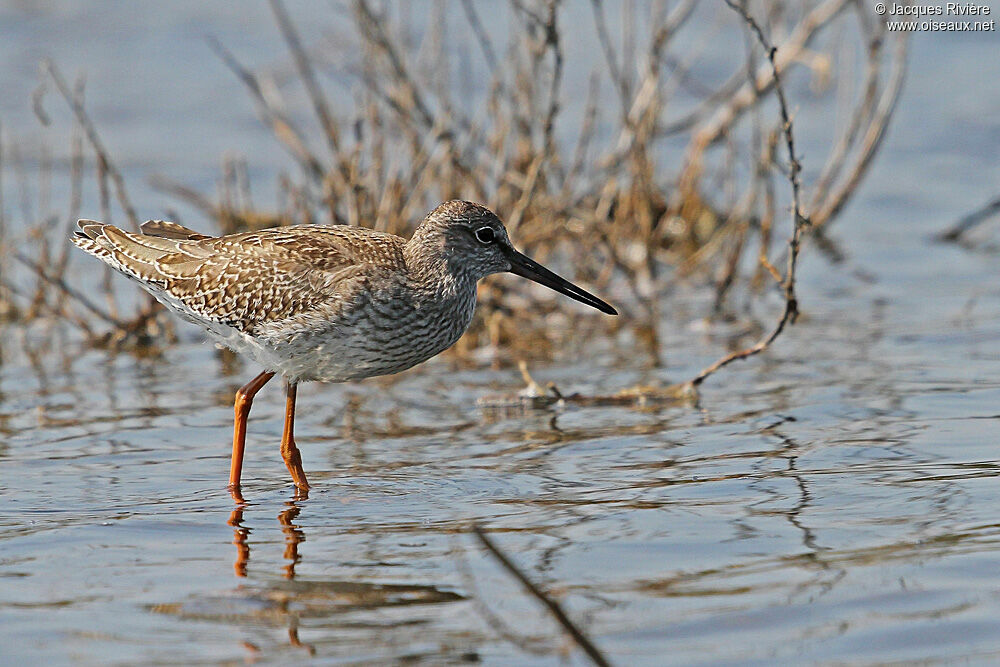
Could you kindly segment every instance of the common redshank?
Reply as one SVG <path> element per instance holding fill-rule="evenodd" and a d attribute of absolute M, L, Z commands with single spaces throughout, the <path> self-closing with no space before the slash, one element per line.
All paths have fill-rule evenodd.
<path fill-rule="evenodd" d="M 514 249 L 502 222 L 487 207 L 458 200 L 443 203 L 426 216 L 410 239 L 353 226 L 300 225 L 212 237 L 166 221 L 148 221 L 141 226 L 141 235 L 95 221 L 81 219 L 73 243 L 138 283 L 179 316 L 205 328 L 215 340 L 260 364 L 265 370 L 237 391 L 229 488 L 238 499 L 248 416 L 254 395 L 278 372 L 286 379 L 286 404 L 281 453 L 296 486 L 304 492 L 309 487 L 293 434 L 297 383 L 304 381 L 342 382 L 401 372 L 434 356 L 453 345 L 469 326 L 475 309 L 477 280 L 494 273 L 511 272 L 539 283 L 610 315 L 618 314 L 611 305 L 564 279 Z"/>

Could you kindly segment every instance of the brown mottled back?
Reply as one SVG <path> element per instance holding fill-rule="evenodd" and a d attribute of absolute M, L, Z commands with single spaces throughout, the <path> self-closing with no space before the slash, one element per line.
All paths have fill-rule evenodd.
<path fill-rule="evenodd" d="M 81 230 L 73 240 L 79 247 L 101 258 L 126 275 L 155 290 L 167 304 L 205 320 L 221 323 L 250 334 L 261 324 L 286 320 L 313 311 L 350 279 L 402 269 L 404 239 L 355 227 L 303 226 L 280 228 L 211 238 L 170 222 L 150 221 L 141 227 L 146 234 L 133 234 L 109 225 L 81 220 Z"/>

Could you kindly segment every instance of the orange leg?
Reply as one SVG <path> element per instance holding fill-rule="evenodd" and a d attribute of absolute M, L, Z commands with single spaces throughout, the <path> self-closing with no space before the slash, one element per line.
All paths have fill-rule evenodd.
<path fill-rule="evenodd" d="M 295 406 L 297 390 L 297 384 L 289 381 L 286 385 L 286 406 L 284 427 L 281 445 L 281 454 L 297 488 L 303 492 L 308 491 L 309 487 L 302 465 L 300 453 L 295 444 L 293 435 Z"/>
<path fill-rule="evenodd" d="M 235 415 L 233 447 L 229 485 L 230 491 L 237 502 L 243 502 L 239 492 L 242 467 L 244 456 L 247 420 L 255 394 L 274 376 L 274 372 L 263 372 L 238 390 L 236 394 L 234 406 Z"/>

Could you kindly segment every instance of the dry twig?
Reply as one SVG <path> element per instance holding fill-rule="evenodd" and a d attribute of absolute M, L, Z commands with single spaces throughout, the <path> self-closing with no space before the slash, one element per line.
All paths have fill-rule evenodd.
<path fill-rule="evenodd" d="M 685 385 L 694 393 L 703 381 L 718 370 L 732 362 L 759 354 L 770 347 L 787 325 L 794 323 L 799 311 L 795 285 L 797 263 L 802 237 L 810 222 L 802 213 L 800 202 L 800 176 L 801 166 L 796 156 L 792 122 L 776 59 L 777 48 L 771 44 L 756 21 L 747 11 L 745 3 L 737 4 L 732 0 L 726 0 L 727 4 L 743 17 L 766 53 L 772 69 L 773 83 L 779 103 L 782 121 L 782 128 L 789 160 L 788 178 L 791 186 L 792 199 L 793 230 L 788 243 L 788 254 L 786 271 L 782 281 L 785 303 L 781 318 L 770 333 L 751 347 L 726 355 L 704 369 Z"/>
<path fill-rule="evenodd" d="M 108 173 L 114 183 L 116 195 L 134 231 L 138 231 L 139 225 L 138 217 L 126 190 L 124 178 L 110 157 L 78 96 L 70 90 L 57 66 L 51 61 L 45 60 L 44 66 L 60 93 L 72 110 L 77 121 L 83 129 L 88 140 L 97 155 L 99 162 Z"/>
<path fill-rule="evenodd" d="M 610 295 L 626 317 L 600 322 L 611 331 L 626 325 L 658 364 L 658 328 L 665 294 L 681 281 L 708 280 L 716 284 L 715 310 L 722 313 L 741 285 L 760 290 L 771 274 L 786 293 L 786 311 L 781 327 L 795 319 L 794 269 L 781 275 L 770 258 L 776 172 L 786 169 L 775 158 L 783 133 L 791 134 L 789 112 L 783 107 L 784 128 L 764 127 L 760 121 L 761 100 L 784 96 L 775 89 L 788 68 L 805 65 L 819 72 L 829 61 L 822 38 L 826 25 L 847 23 L 848 7 L 857 15 L 868 58 L 858 104 L 852 107 L 815 187 L 806 194 L 812 223 L 832 219 L 856 189 L 881 142 L 902 82 L 901 51 L 896 47 L 891 76 L 882 77 L 884 47 L 879 23 L 860 2 L 822 0 L 800 11 L 770 2 L 769 27 L 787 36 L 764 64 L 749 56 L 740 68 L 716 81 L 694 77 L 701 49 L 677 48 L 679 31 L 697 29 L 698 2 L 652 3 L 643 17 L 634 4 L 593 3 L 596 66 L 586 99 L 574 100 L 563 89 L 565 45 L 579 36 L 567 32 L 559 0 L 513 0 L 508 42 L 486 33 L 472 1 L 460 0 L 466 23 L 456 29 L 444 3 L 437 5 L 419 44 L 412 39 L 412 17 L 399 5 L 352 0 L 353 29 L 333 42 L 305 44 L 282 0 L 272 0 L 273 17 L 292 56 L 278 74 L 251 72 L 217 41 L 210 45 L 246 87 L 261 118 L 302 169 L 278 175 L 279 204 L 273 213 L 254 210 L 241 162 L 225 159 L 218 193 L 213 198 L 162 179 L 155 185 L 195 204 L 226 233 L 276 224 L 323 222 L 362 224 L 406 236 L 429 206 L 449 197 L 482 200 L 507 219 L 523 249 L 542 260 L 574 267 L 576 279 Z M 480 289 L 481 307 L 457 354 L 488 345 L 497 351 L 493 363 L 545 357 L 585 329 L 586 311 L 560 308 L 555 300 L 536 302 L 530 285 L 487 281 Z M 318 150 L 287 109 L 282 95 L 291 83 L 302 87 L 327 144 Z M 340 116 L 341 101 L 324 95 L 319 83 L 330 66 L 356 78 L 353 111 Z M 104 203 L 119 189 L 113 166 L 98 158 L 98 182 Z M 688 158 L 677 179 L 664 176 L 665 149 L 678 148 Z M 851 72 L 839 76 L 847 93 L 860 89 Z M 91 124 L 80 121 L 89 142 L 103 154 Z M 749 255 L 756 254 L 755 276 L 743 283 Z M 687 133 L 687 148 L 665 133 L 667 128 Z M 681 103 L 689 106 L 669 121 L 666 112 Z M 798 179 L 798 164 L 793 150 L 788 165 Z M 676 90 L 689 93 L 690 103 L 677 101 Z M 750 142 L 746 137 L 748 111 L 753 123 Z M 796 202 L 797 226 L 806 204 Z M 753 177 L 740 183 L 746 163 Z M 114 307 L 109 286 L 105 311 Z"/>

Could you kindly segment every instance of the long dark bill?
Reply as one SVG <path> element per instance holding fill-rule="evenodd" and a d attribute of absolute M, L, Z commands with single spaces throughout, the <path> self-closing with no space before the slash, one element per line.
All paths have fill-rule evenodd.
<path fill-rule="evenodd" d="M 543 285 L 608 314 L 617 315 L 617 310 L 604 301 L 559 276 L 511 247 L 505 253 L 511 264 L 510 272 Z"/>

